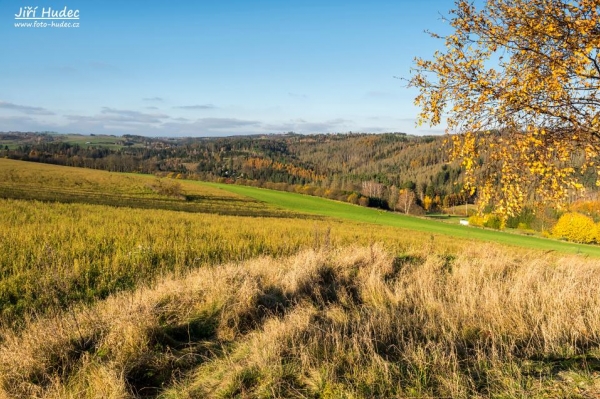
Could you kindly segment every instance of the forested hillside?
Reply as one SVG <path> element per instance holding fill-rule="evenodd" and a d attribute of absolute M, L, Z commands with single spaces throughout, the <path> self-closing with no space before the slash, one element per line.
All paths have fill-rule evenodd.
<path fill-rule="evenodd" d="M 345 134 L 240 136 L 220 138 L 152 138 L 137 136 L 86 136 L 31 133 L 0 133 L 1 156 L 9 158 L 113 171 L 168 174 L 185 178 L 228 181 L 254 185 L 278 183 L 274 188 L 283 188 L 281 184 L 299 186 L 309 193 L 345 200 L 355 192 L 357 203 L 361 196 L 386 207 L 394 187 L 407 189 L 415 194 L 417 201 L 423 201 L 427 195 L 441 203 L 448 194 L 459 192 L 460 169 L 455 165 L 445 164 L 444 137 L 434 136 L 420 137 L 397 133 L 375 135 L 367 134 Z M 318 189 L 331 191 L 318 193 Z"/>
<path fill-rule="evenodd" d="M 91 136 L 12 132 L 0 134 L 0 157 L 120 172 L 146 173 L 175 178 L 197 179 L 263 187 L 312 195 L 368 206 L 400 211 L 404 213 L 419 214 L 476 202 L 477 193 L 469 197 L 461 190 L 463 175 L 459 164 L 449 162 L 444 136 L 412 136 L 401 133 L 371 134 L 358 133 L 301 135 L 292 133 L 276 135 L 242 136 L 211 138 L 154 138 L 128 135 L 120 136 Z M 594 191 L 597 178 L 589 169 L 580 179 L 583 184 Z M 581 160 L 573 159 L 573 165 L 576 169 Z M 528 220 L 512 223 L 516 226 L 521 222 L 531 225 Z"/>

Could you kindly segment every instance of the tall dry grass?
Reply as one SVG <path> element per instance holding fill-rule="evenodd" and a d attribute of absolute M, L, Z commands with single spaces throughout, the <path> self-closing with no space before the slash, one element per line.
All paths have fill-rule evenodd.
<path fill-rule="evenodd" d="M 265 258 L 195 270 L 185 277 L 164 279 L 153 287 L 115 295 L 101 302 L 29 321 L 22 333 L 4 329 L 0 346 L 0 386 L 5 397 L 201 397 L 453 397 L 598 397 L 600 393 L 600 263 L 575 257 L 559 257 L 532 252 L 510 253 L 500 246 L 478 245 L 454 255 L 444 251 L 414 249 L 398 257 L 378 246 L 303 252 L 286 259 Z"/>
<path fill-rule="evenodd" d="M 399 230 L 392 227 L 382 227 L 373 232 L 371 225 L 331 220 L 249 217 L 189 213 L 155 209 L 150 210 L 83 204 L 44 203 L 35 201 L 11 200 L 0 199 L 0 323 L 19 323 L 24 315 L 63 308 L 77 302 L 93 302 L 115 292 L 133 289 L 140 285 L 151 284 L 162 276 L 171 273 L 184 274 L 193 269 L 208 265 L 248 259 L 263 255 L 278 257 L 291 255 L 310 247 L 347 245 L 352 242 L 366 244 L 374 240 L 384 242 L 391 248 L 398 250 L 429 236 L 417 233 L 398 241 Z M 439 240 L 451 241 L 448 236 Z"/>

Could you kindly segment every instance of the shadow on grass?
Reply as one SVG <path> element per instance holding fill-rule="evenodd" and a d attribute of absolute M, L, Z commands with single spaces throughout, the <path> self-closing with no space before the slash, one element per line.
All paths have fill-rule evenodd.
<path fill-rule="evenodd" d="M 24 200 L 35 200 L 45 202 L 74 203 L 120 207 L 125 207 L 137 209 L 151 209 L 177 211 L 192 213 L 206 213 L 231 216 L 240 216 L 278 218 L 297 218 L 321 220 L 322 216 L 304 214 L 270 207 L 262 202 L 228 197 L 219 197 L 195 195 L 188 195 L 183 198 L 147 198 L 140 196 L 123 195 L 110 193 L 63 191 L 57 190 L 40 190 L 22 189 L 15 187 L 6 188 L 0 186 L 0 198 Z"/>
<path fill-rule="evenodd" d="M 229 320 L 223 313 L 223 309 L 214 309 L 209 312 L 205 312 L 185 323 L 165 324 L 149 332 L 150 342 L 149 346 L 154 350 L 139 358 L 136 364 L 128 370 L 125 376 L 126 381 L 135 397 L 146 398 L 153 398 L 159 396 L 164 388 L 171 385 L 179 379 L 189 371 L 203 363 L 223 356 L 230 351 L 235 341 L 227 341 L 217 338 L 217 332 L 220 324 L 224 323 L 229 327 L 229 321 L 234 322 L 238 334 L 244 335 L 261 328 L 265 321 L 271 317 L 282 317 L 287 309 L 293 304 L 280 288 L 273 286 L 267 286 L 255 300 L 257 305 Z"/>

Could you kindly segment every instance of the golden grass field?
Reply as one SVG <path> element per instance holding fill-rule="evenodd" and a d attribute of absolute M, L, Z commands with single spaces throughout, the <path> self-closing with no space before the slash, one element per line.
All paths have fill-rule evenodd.
<path fill-rule="evenodd" d="M 309 398 L 434 397 L 460 398 L 519 397 L 594 398 L 600 395 L 599 367 L 600 311 L 600 265 L 595 261 L 509 254 L 493 244 L 466 250 L 452 258 L 438 252 L 414 251 L 397 258 L 380 246 L 309 250 L 283 259 L 269 257 L 200 268 L 180 277 L 166 277 L 152 286 L 115 295 L 91 305 L 80 306 L 28 321 L 19 332 L 3 330 L 0 348 L 0 385 L 6 397 L 98 398 L 153 397 L 172 398 L 253 397 Z"/>
<path fill-rule="evenodd" d="M 514 398 L 594 398 L 600 396 L 600 263 L 595 259 L 477 242 L 365 223 L 352 222 L 282 210 L 248 198 L 192 182 L 27 163 L 0 159 L 0 242 L 0 398 L 152 398 L 289 398 Z M 180 184 L 178 195 L 166 195 L 156 188 Z"/>

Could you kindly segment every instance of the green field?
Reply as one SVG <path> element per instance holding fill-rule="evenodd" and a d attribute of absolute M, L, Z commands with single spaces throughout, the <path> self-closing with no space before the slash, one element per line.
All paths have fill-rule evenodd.
<path fill-rule="evenodd" d="M 252 187 L 209 183 L 201 183 L 210 186 L 219 188 L 289 210 L 317 215 L 388 226 L 434 234 L 448 235 L 457 238 L 485 241 L 542 250 L 569 253 L 578 253 L 592 256 L 600 257 L 600 247 L 596 246 L 571 243 L 561 241 L 473 227 L 440 222 L 424 218 L 413 217 L 374 209 L 316 197 Z"/>
<path fill-rule="evenodd" d="M 230 193 L 207 186 L 202 186 L 174 179 L 160 179 L 151 175 L 116 173 L 103 171 L 68 167 L 4 159 L 0 159 L 0 198 L 116 206 L 154 210 L 163 210 L 243 216 L 293 217 L 298 216 L 296 212 L 285 211 L 250 198 Z M 159 192 L 170 187 L 180 187 L 181 195 L 164 195 Z"/>

